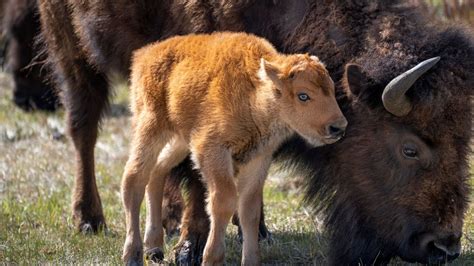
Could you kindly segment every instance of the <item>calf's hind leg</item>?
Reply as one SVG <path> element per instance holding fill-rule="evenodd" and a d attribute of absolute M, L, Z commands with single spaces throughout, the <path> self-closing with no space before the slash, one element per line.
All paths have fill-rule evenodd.
<path fill-rule="evenodd" d="M 139 225 L 139 218 L 140 206 L 143 199 L 146 187 L 150 179 L 151 173 L 156 163 L 159 153 L 169 139 L 169 132 L 159 132 L 162 128 L 157 125 L 157 121 L 151 117 L 142 116 L 138 119 L 138 123 L 134 129 L 134 134 L 129 158 L 126 164 L 122 182 L 122 197 L 126 219 L 126 238 L 123 251 L 123 259 L 125 263 L 133 265 L 141 265 L 143 262 L 143 253 Z"/>
<path fill-rule="evenodd" d="M 178 137 L 176 137 L 169 141 L 160 153 L 156 164 L 153 170 L 146 188 L 147 202 L 147 212 L 145 238 L 145 254 L 148 259 L 158 263 L 163 259 L 163 237 L 162 214 L 162 203 L 165 178 L 170 174 L 171 169 L 180 163 L 188 155 L 189 151 L 186 143 Z"/>

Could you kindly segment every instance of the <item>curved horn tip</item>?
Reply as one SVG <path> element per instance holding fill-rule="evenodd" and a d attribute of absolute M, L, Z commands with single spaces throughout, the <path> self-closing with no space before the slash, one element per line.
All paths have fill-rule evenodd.
<path fill-rule="evenodd" d="M 426 64 L 430 66 L 430 68 L 440 61 L 441 57 L 439 56 L 431 58 L 430 58 L 426 60 L 425 60 L 419 64 Z"/>
<path fill-rule="evenodd" d="M 404 116 L 408 114 L 413 107 L 411 103 L 405 94 L 411 87 L 421 76 L 435 65 L 441 58 L 438 56 L 431 58 L 427 59 L 421 62 L 414 67 L 396 77 L 389 82 L 385 88 L 382 94 L 382 101 L 384 106 L 386 110 L 396 116 Z"/>

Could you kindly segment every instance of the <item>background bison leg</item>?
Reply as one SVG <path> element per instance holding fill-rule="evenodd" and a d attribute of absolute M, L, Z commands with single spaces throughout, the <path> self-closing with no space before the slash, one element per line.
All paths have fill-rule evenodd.
<path fill-rule="evenodd" d="M 108 86 L 105 76 L 94 69 L 85 58 L 74 31 L 71 20 L 69 6 L 60 1 L 40 0 L 39 4 L 43 41 L 47 48 L 49 61 L 54 67 L 57 84 L 61 91 L 61 98 L 66 110 L 68 127 L 71 136 L 76 150 L 76 161 L 77 171 L 75 175 L 75 181 L 72 202 L 73 217 L 79 229 L 83 231 L 96 231 L 105 224 L 100 198 L 97 189 L 94 171 L 94 148 L 98 132 L 98 125 L 103 111 L 107 105 L 108 100 Z"/>
<path fill-rule="evenodd" d="M 53 111 L 58 107 L 58 98 L 55 92 L 50 86 L 46 84 L 45 78 L 46 74 L 43 68 L 45 56 L 40 55 L 35 43 L 35 39 L 40 31 L 36 1 L 32 0 L 23 1 L 7 0 L 5 19 L 3 21 L 8 44 L 6 50 L 8 69 L 12 72 L 14 80 L 13 99 L 16 105 L 26 110 L 39 109 Z"/>
<path fill-rule="evenodd" d="M 264 214 L 264 210 L 263 201 L 262 203 L 259 226 L 259 233 L 258 235 L 259 241 L 265 241 L 265 240 L 271 243 L 272 239 L 272 235 L 270 231 L 268 229 L 265 222 Z M 238 234 L 239 240 L 241 243 L 243 242 L 242 231 L 237 213 L 232 218 L 232 223 L 237 226 L 238 226 Z"/>
<path fill-rule="evenodd" d="M 203 251 L 205 246 L 209 231 L 209 219 L 205 207 L 205 196 L 206 190 L 200 179 L 200 174 L 196 171 L 192 169 L 192 164 L 189 158 L 188 158 L 172 171 L 171 175 L 166 184 L 168 186 L 177 186 L 182 183 L 187 194 L 184 198 L 185 204 L 181 221 L 181 232 L 180 239 L 175 248 L 175 262 L 179 265 L 195 265 L 201 263 Z M 173 189 L 174 192 L 180 193 L 180 190 Z M 167 196 L 172 196 L 168 194 Z"/>
<path fill-rule="evenodd" d="M 184 210 L 182 220 L 180 240 L 175 249 L 176 251 L 176 263 L 182 265 L 188 265 L 201 264 L 203 252 L 208 237 L 210 221 L 207 213 L 205 210 L 205 195 L 206 191 L 202 183 L 197 176 L 190 179 L 188 190 L 189 195 L 186 200 L 186 204 Z"/>
<path fill-rule="evenodd" d="M 68 118 L 68 126 L 76 151 L 76 157 L 77 171 L 75 177 L 73 196 L 72 202 L 73 216 L 77 226 L 82 231 L 92 231 L 96 232 L 101 226 L 105 226 L 105 220 L 102 211 L 101 202 L 97 188 L 94 167 L 94 149 L 96 142 L 98 131 L 98 125 L 102 113 L 107 104 L 107 84 L 105 78 L 90 71 L 85 70 L 77 73 L 78 77 L 82 84 L 76 87 L 69 88 L 65 93 L 65 102 Z"/>
<path fill-rule="evenodd" d="M 180 226 L 184 204 L 184 200 L 182 196 L 180 185 L 180 181 L 172 175 L 167 177 L 165 181 L 164 192 L 162 206 L 162 219 L 163 227 L 166 233 L 167 238 L 170 238 L 176 235 L 180 235 Z"/>

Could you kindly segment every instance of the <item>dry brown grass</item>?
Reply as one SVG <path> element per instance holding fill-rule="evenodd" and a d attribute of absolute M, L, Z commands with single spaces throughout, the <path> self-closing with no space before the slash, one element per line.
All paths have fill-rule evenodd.
<path fill-rule="evenodd" d="M 410 2 L 417 4 L 421 4 L 431 16 L 435 17 L 439 17 L 446 20 L 461 22 L 465 22 L 470 25 L 474 27 L 474 0 L 410 0 Z"/>

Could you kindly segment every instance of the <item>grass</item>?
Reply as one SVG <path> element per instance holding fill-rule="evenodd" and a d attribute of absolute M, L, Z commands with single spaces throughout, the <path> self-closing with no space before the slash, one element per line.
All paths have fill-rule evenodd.
<path fill-rule="evenodd" d="M 119 192 L 119 185 L 123 167 L 127 157 L 129 134 L 129 118 L 124 107 L 127 101 L 126 90 L 120 90 L 112 107 L 111 115 L 105 119 L 96 149 L 96 169 L 98 182 L 109 230 L 96 236 L 84 235 L 76 232 L 73 227 L 70 212 L 70 200 L 74 169 L 74 156 L 72 144 L 64 135 L 63 113 L 24 113 L 10 102 L 9 75 L 0 73 L 0 264 L 121 264 L 120 258 L 124 237 L 124 222 Z M 321 223 L 310 214 L 309 210 L 300 204 L 301 196 L 296 189 L 282 189 L 281 179 L 271 178 L 265 189 L 266 219 L 274 239 L 272 244 L 262 243 L 263 262 L 267 264 L 326 264 L 327 240 L 321 230 Z M 463 244 L 464 253 L 462 257 L 455 261 L 454 265 L 468 265 L 474 263 L 474 206 L 472 204 L 466 220 Z M 229 226 L 227 264 L 239 264 L 241 245 L 237 241 L 235 226 Z M 167 261 L 172 262 L 172 248 L 178 239 L 174 238 L 167 242 Z M 393 260 L 393 265 L 402 262 Z"/>

